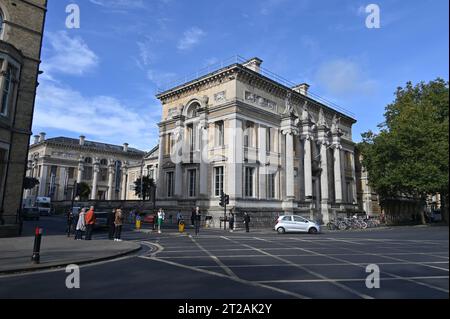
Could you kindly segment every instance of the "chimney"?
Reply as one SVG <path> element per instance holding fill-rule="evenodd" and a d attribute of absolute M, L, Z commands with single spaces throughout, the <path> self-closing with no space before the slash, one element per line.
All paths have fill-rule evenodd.
<path fill-rule="evenodd" d="M 263 62 L 262 60 L 256 57 L 255 57 L 244 63 L 243 62 L 243 66 L 256 72 L 259 73 L 261 72 L 261 65 Z"/>
<path fill-rule="evenodd" d="M 86 137 L 84 136 L 80 136 L 79 138 L 79 142 L 80 146 L 84 146 L 85 145 L 85 141 Z"/>
<path fill-rule="evenodd" d="M 39 142 L 44 142 L 46 138 L 46 133 L 42 132 L 39 134 Z"/>
<path fill-rule="evenodd" d="M 306 83 L 303 83 L 291 88 L 295 91 L 301 94 L 306 96 L 308 95 L 308 91 L 310 87 L 310 85 Z"/>
<path fill-rule="evenodd" d="M 123 150 L 124 152 L 128 152 L 129 143 L 128 145 L 128 143 L 124 143 L 123 146 Z"/>
<path fill-rule="evenodd" d="M 35 135 L 34 137 L 34 141 L 33 144 L 38 144 L 40 139 L 40 136 L 39 135 Z"/>

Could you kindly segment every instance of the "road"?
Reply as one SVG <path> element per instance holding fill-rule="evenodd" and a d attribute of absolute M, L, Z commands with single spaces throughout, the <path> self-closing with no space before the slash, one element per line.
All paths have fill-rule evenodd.
<path fill-rule="evenodd" d="M 63 270 L 52 270 L 0 277 L 0 298 L 78 298 L 225 299 L 308 299 L 341 298 L 345 299 L 400 298 L 428 298 L 447 299 L 449 295 L 449 238 L 448 227 L 405 227 L 365 231 L 324 233 L 318 235 L 296 234 L 278 235 L 269 231 L 256 231 L 248 234 L 240 232 L 231 233 L 220 230 L 203 230 L 199 236 L 193 236 L 190 227 L 185 235 L 178 234 L 173 230 L 167 230 L 160 234 L 125 231 L 123 239 L 139 242 L 143 248 L 139 253 L 109 261 L 81 266 L 81 289 L 66 289 L 65 282 L 68 274 Z M 366 266 L 376 264 L 380 271 L 380 288 L 369 289 L 366 285 Z M 60 234 L 64 231 L 63 219 L 45 218 L 39 223 L 48 229 L 47 235 Z M 24 232 L 30 232 L 35 227 L 34 222 L 27 222 Z M 94 238 L 106 238 L 106 233 L 97 233 Z"/>

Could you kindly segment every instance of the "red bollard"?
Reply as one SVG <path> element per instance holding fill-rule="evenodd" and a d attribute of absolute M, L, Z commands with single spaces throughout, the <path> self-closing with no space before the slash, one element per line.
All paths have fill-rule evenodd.
<path fill-rule="evenodd" d="M 42 235 L 43 231 L 42 228 L 37 227 L 35 231 L 35 239 L 34 243 L 33 254 L 31 259 L 34 265 L 35 264 L 39 264 L 40 262 L 40 250 Z"/>

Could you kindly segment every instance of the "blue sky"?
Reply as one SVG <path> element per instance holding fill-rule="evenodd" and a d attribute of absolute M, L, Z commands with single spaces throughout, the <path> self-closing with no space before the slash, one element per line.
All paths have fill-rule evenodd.
<path fill-rule="evenodd" d="M 248 58 L 257 56 L 264 60 L 264 67 L 296 83 L 308 82 L 311 86 L 311 91 L 337 103 L 355 114 L 357 121 L 353 134 L 354 140 L 359 142 L 361 133 L 377 126 L 382 121 L 385 106 L 393 100 L 396 88 L 408 82 L 429 81 L 438 77 L 448 80 L 449 40 L 448 0 L 379 1 L 313 0 L 229 0 L 225 1 L 189 0 L 81 0 L 75 1 L 49 0 L 41 68 L 45 73 L 40 77 L 33 129 L 33 133 L 46 132 L 49 137 L 86 135 L 88 139 L 117 144 L 127 143 L 147 151 L 157 144 L 158 130 L 156 124 L 160 121 L 161 107 L 155 96 L 157 87 L 237 54 Z M 364 8 L 371 3 L 377 3 L 381 10 L 381 29 L 369 29 L 365 27 L 366 14 Z M 66 29 L 66 5 L 76 3 L 80 6 L 81 24 L 79 29 Z"/>

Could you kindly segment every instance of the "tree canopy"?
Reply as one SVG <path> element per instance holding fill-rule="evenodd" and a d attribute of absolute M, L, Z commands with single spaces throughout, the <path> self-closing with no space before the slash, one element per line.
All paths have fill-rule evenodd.
<path fill-rule="evenodd" d="M 363 142 L 358 146 L 363 156 L 363 166 L 367 169 L 370 184 L 380 196 L 385 197 L 397 196 L 403 194 L 424 198 L 426 195 L 439 193 L 448 199 L 449 149 L 449 83 L 439 78 L 428 83 L 421 82 L 415 86 L 409 81 L 404 88 L 399 87 L 396 92 L 396 98 L 394 102 L 386 107 L 385 122 L 379 125 L 380 132 L 376 134 L 371 131 L 362 134 Z"/>
<path fill-rule="evenodd" d="M 141 178 L 138 179 L 134 182 L 135 194 L 144 200 L 150 199 L 153 193 L 153 191 L 156 187 L 155 183 L 153 179 L 147 176 L 143 176 L 142 179 L 142 184 L 141 182 Z M 141 188 L 141 184 L 142 186 L 142 191 Z"/>

